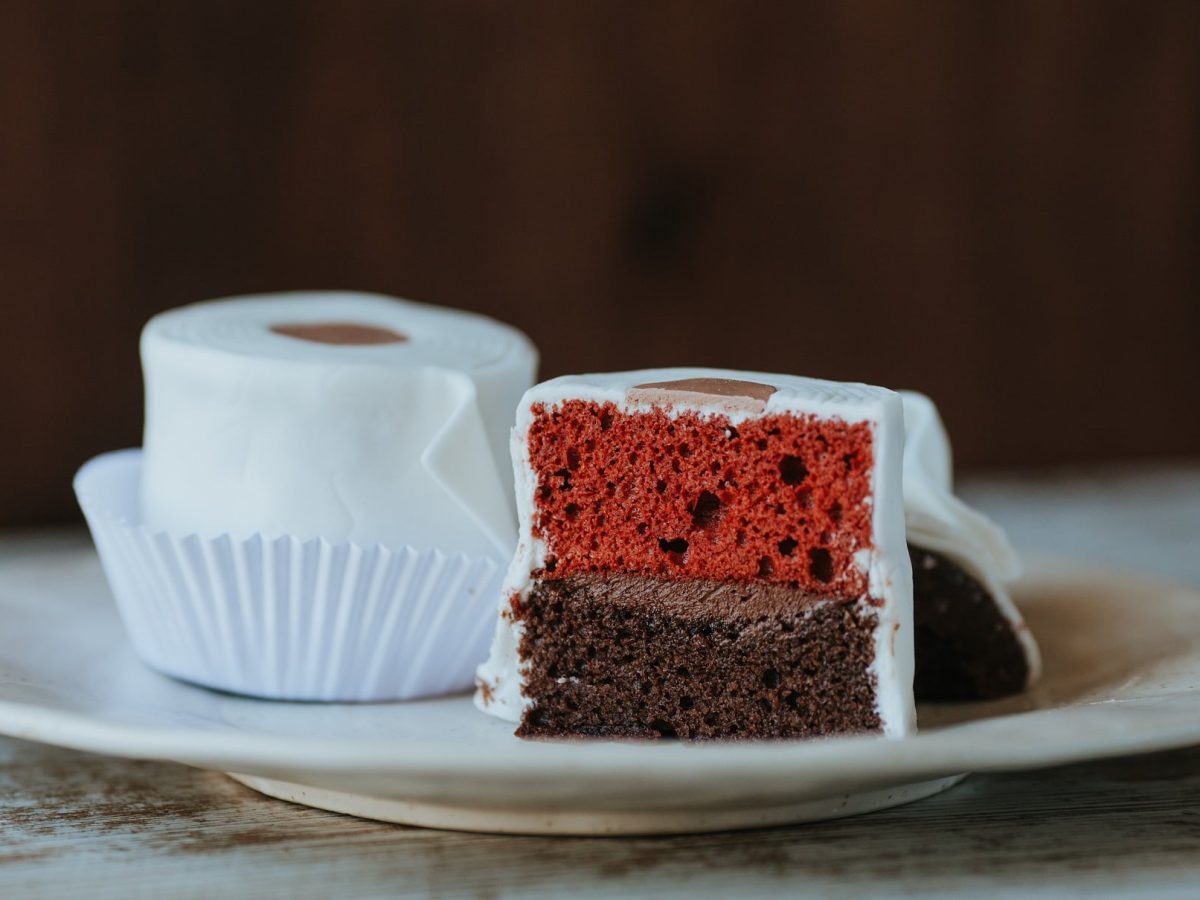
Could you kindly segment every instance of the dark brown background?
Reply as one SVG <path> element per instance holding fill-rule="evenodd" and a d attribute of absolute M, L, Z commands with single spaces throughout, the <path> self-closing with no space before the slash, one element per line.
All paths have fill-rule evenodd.
<path fill-rule="evenodd" d="M 383 291 L 487 312 L 524 327 L 543 349 L 543 373 L 689 363 L 780 370 L 922 388 L 940 401 L 966 465 L 1018 465 L 1200 453 L 1200 254 L 1200 2 L 499 3 L 201 2 L 4 0 L 0 5 L 0 375 L 1 379 L 0 525 L 73 517 L 68 478 L 89 454 L 138 442 L 141 408 L 136 333 L 153 311 L 201 298 L 251 291 L 339 286 Z"/>

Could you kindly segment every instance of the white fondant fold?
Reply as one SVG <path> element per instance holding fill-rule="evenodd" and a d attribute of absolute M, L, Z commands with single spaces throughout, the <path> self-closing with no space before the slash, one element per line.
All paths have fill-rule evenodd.
<path fill-rule="evenodd" d="M 476 399 L 475 385 L 463 376 L 459 378 L 459 396 L 449 417 L 421 455 L 421 464 L 447 495 L 452 498 L 470 521 L 484 533 L 500 554 L 508 554 L 516 544 L 516 533 L 510 510 L 510 503 L 502 486 L 509 481 L 497 469 L 492 457 L 479 452 L 488 445 L 488 438 Z"/>

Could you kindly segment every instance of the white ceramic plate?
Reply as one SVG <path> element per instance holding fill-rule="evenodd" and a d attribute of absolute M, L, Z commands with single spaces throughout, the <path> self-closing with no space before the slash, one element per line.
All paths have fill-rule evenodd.
<path fill-rule="evenodd" d="M 512 725 L 475 712 L 467 696 L 395 704 L 317 705 L 247 700 L 188 686 L 149 671 L 133 656 L 92 550 L 77 540 L 10 545 L 0 557 L 0 733 L 107 754 L 175 761 L 228 772 L 267 794 L 353 814 L 436 827 L 531 833 L 642 833 L 715 830 L 792 822 L 868 811 L 927 796 L 954 783 L 963 772 L 1027 768 L 1200 743 L 1200 593 L 1132 576 L 1042 565 L 1025 581 L 1016 595 L 1046 657 L 1042 684 L 1023 696 L 988 704 L 929 706 L 920 709 L 921 735 L 904 741 L 862 738 L 802 742 L 706 744 L 520 741 L 511 735 Z"/>

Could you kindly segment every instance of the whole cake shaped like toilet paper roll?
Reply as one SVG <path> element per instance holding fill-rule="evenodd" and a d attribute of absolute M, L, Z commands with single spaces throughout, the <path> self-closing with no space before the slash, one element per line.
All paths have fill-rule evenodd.
<path fill-rule="evenodd" d="M 533 383 L 537 352 L 522 332 L 482 316 L 368 294 L 321 292 L 245 297 L 201 303 L 163 313 L 146 324 L 141 344 L 146 391 L 142 500 L 147 526 L 176 535 L 321 538 L 327 541 L 492 556 L 507 556 L 515 543 L 512 477 L 507 449 L 509 432 L 520 395 Z"/>

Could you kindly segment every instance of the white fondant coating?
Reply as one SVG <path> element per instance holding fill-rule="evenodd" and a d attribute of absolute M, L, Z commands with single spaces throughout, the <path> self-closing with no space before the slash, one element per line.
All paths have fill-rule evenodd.
<path fill-rule="evenodd" d="M 482 316 L 373 295 L 334 291 L 234 298 L 192 305 L 157 315 L 144 329 L 141 345 L 146 387 L 143 500 L 146 525 L 175 535 L 290 536 L 398 548 L 435 549 L 474 556 L 507 556 L 515 542 L 507 436 L 518 401 L 536 373 L 536 350 L 521 332 Z M 275 333 L 271 327 L 332 322 L 385 328 L 406 336 L 405 342 L 372 345 L 330 345 Z"/>
<path fill-rule="evenodd" d="M 902 394 L 906 431 L 904 458 L 904 495 L 908 541 L 914 545 L 942 554 L 960 566 L 982 584 L 1014 631 L 1027 659 L 1029 671 L 1028 685 L 1040 676 L 1041 658 L 1036 642 L 1004 585 L 1018 576 L 1021 570 L 1020 560 L 1000 527 L 952 495 L 952 454 L 949 439 L 935 405 L 927 396 L 904 390 Z"/>
<path fill-rule="evenodd" d="M 535 404 L 554 405 L 570 398 L 613 403 L 624 413 L 652 408 L 648 404 L 630 401 L 626 391 L 640 384 L 696 378 L 721 378 L 762 383 L 776 387 L 762 412 L 730 409 L 720 401 L 680 399 L 672 411 L 725 416 L 734 424 L 766 415 L 786 413 L 834 417 L 851 423 L 870 422 L 874 432 L 872 549 L 863 554 L 870 594 L 884 605 L 873 610 L 878 617 L 874 671 L 877 682 L 877 709 L 887 737 L 902 737 L 916 729 L 912 690 L 913 668 L 912 581 L 905 537 L 901 478 L 904 438 L 901 400 L 895 393 L 879 387 L 774 374 L 709 369 L 679 368 L 562 377 L 538 384 L 525 393 L 518 408 L 512 448 L 516 476 L 519 543 L 502 589 L 500 616 L 490 657 L 478 670 L 476 704 L 481 710 L 516 721 L 529 701 L 521 692 L 522 671 L 518 655 L 519 631 L 508 615 L 510 596 L 525 597 L 530 587 L 530 574 L 542 564 L 545 549 L 532 535 L 535 486 L 528 456 L 527 437 Z"/>

